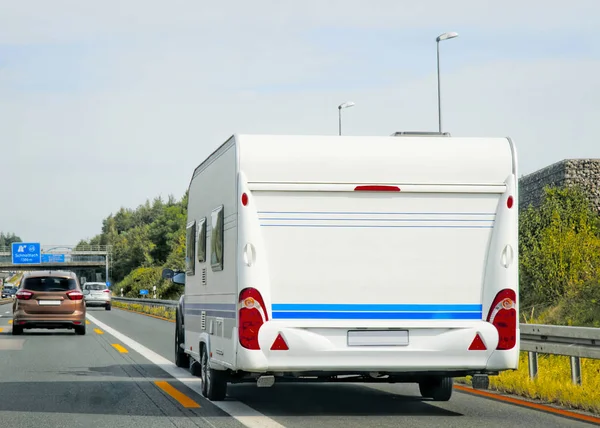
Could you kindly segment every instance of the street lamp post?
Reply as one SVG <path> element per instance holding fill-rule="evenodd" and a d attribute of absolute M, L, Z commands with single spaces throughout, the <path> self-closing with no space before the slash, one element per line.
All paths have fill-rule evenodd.
<path fill-rule="evenodd" d="M 339 120 L 339 135 L 341 136 L 342 129 L 341 110 L 345 108 L 353 107 L 356 104 L 353 102 L 347 102 L 343 103 L 338 106 Z"/>
<path fill-rule="evenodd" d="M 441 104 L 441 96 L 440 73 L 440 60 L 439 47 L 440 41 L 448 40 L 459 36 L 456 32 L 449 32 L 442 34 L 436 38 L 437 54 L 437 72 L 438 94 L 438 112 L 439 132 L 442 133 L 442 125 Z"/>

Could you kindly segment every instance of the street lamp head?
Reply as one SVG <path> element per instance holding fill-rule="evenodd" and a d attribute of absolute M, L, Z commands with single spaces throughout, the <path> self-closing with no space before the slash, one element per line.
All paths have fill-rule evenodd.
<path fill-rule="evenodd" d="M 436 40 L 438 42 L 458 37 L 458 33 L 454 32 L 446 32 L 448 33 L 444 33 L 437 37 Z"/>
<path fill-rule="evenodd" d="M 346 102 L 339 105 L 338 108 L 338 109 L 342 110 L 340 109 L 352 107 L 356 104 L 354 102 L 348 101 L 350 102 Z"/>

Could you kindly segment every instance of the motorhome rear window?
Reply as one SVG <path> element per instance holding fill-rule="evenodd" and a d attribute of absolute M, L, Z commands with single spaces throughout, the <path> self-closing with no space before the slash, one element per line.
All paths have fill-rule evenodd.
<path fill-rule="evenodd" d="M 23 281 L 23 289 L 34 291 L 48 292 L 57 291 L 65 291 L 77 289 L 77 284 L 75 280 L 71 278 L 49 277 L 31 277 L 33 278 L 28 278 Z"/>

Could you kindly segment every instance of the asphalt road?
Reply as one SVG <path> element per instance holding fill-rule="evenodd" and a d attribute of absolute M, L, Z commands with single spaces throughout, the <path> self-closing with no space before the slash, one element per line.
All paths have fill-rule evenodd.
<path fill-rule="evenodd" d="M 0 305 L 0 394 L 0 426 L 8 428 L 43 427 L 108 427 L 147 428 L 182 427 L 240 428 L 244 426 L 219 409 L 206 403 L 194 392 L 137 353 L 129 350 L 122 343 L 91 324 L 87 325 L 87 334 L 79 337 L 70 331 L 52 330 L 26 330 L 24 336 L 12 336 L 10 305 Z M 174 393 L 183 403 L 172 397 L 169 392 Z M 194 409 L 194 403 L 201 405 Z"/>
<path fill-rule="evenodd" d="M 524 427 L 587 427 L 591 424 L 456 391 L 450 402 L 436 403 L 421 399 L 416 385 L 391 385 L 371 386 L 348 384 L 282 384 L 260 389 L 250 384 L 229 386 L 227 401 L 213 404 L 200 397 L 198 380 L 172 364 L 174 323 L 115 309 L 111 311 L 88 308 L 89 323 L 87 336 L 77 336 L 70 332 L 54 331 L 26 331 L 24 336 L 10 336 L 10 305 L 1 305 L 0 310 L 0 390 L 0 426 L 13 427 L 165 427 L 227 427 L 296 428 L 339 427 L 347 428 L 428 427 L 459 428 Z"/>

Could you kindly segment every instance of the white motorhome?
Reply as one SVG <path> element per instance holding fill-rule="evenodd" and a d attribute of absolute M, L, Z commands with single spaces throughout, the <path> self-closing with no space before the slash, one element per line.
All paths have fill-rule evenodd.
<path fill-rule="evenodd" d="M 177 310 L 175 342 L 176 363 L 202 377 L 202 393 L 211 400 L 224 400 L 228 382 L 256 381 L 259 386 L 271 386 L 277 378 L 307 381 L 418 382 L 422 396 L 440 400 L 450 399 L 454 377 L 469 375 L 486 376 L 518 367 L 519 341 L 518 309 L 517 164 L 515 147 L 509 138 L 457 138 L 446 135 L 426 136 L 396 134 L 388 137 L 233 135 L 194 170 L 189 189 L 185 291 Z"/>

